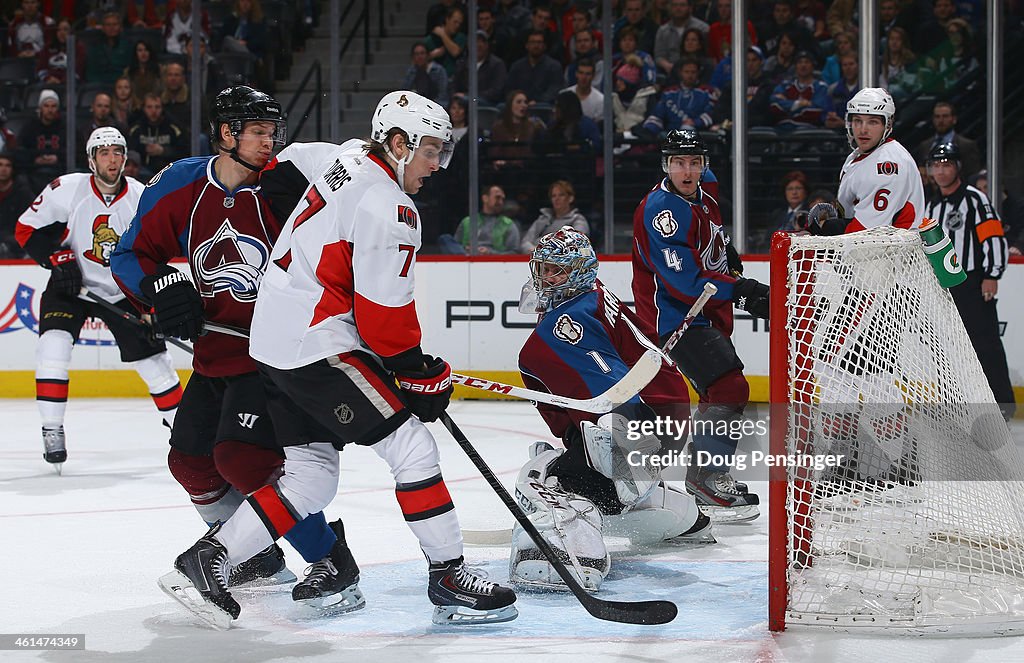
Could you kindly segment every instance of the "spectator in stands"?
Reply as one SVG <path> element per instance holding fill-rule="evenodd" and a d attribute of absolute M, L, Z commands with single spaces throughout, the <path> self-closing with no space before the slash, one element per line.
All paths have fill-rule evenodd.
<path fill-rule="evenodd" d="M 783 33 L 778 41 L 778 49 L 776 53 L 766 59 L 764 66 L 765 74 L 774 82 L 778 84 L 795 76 L 795 56 L 797 52 L 796 41 L 789 33 Z"/>
<path fill-rule="evenodd" d="M 880 43 L 883 47 L 890 31 L 894 28 L 898 27 L 905 31 L 909 30 L 911 25 L 911 21 L 907 20 L 906 14 L 901 11 L 898 0 L 881 0 L 879 3 L 879 34 Z M 909 40 L 904 38 L 904 44 L 909 44 Z"/>
<path fill-rule="evenodd" d="M 1009 255 L 1014 256 L 1021 256 L 1024 249 L 1024 201 L 1018 195 L 1010 193 L 1009 187 L 1003 187 L 999 208 L 1009 248 Z M 987 170 L 983 169 L 969 179 L 968 183 L 974 186 L 992 200 L 992 197 L 989 192 Z"/>
<path fill-rule="evenodd" d="M 495 30 L 496 24 L 493 11 L 487 7 L 480 7 L 477 12 L 477 30 L 484 32 L 489 43 L 493 44 L 496 37 Z"/>
<path fill-rule="evenodd" d="M 10 129 L 6 127 L 7 117 L 6 110 L 0 107 L 0 153 L 4 153 L 13 154 L 17 146 L 17 137 Z"/>
<path fill-rule="evenodd" d="M 716 66 L 715 61 L 709 57 L 706 52 L 705 39 L 704 33 L 697 29 L 688 29 L 685 34 L 682 41 L 680 57 L 689 57 L 697 60 L 699 66 L 700 78 L 701 85 L 709 83 Z M 674 76 L 678 74 L 674 74 L 670 78 L 670 82 L 675 83 Z"/>
<path fill-rule="evenodd" d="M 801 51 L 795 56 L 795 77 L 778 85 L 772 95 L 771 110 L 776 119 L 776 127 L 786 129 L 822 127 L 831 107 L 828 87 L 821 79 L 815 76 L 815 60 L 809 52 Z"/>
<path fill-rule="evenodd" d="M 428 47 L 423 41 L 413 43 L 411 54 L 411 63 L 407 70 L 401 85 L 402 89 L 411 90 L 446 107 L 449 103 L 448 78 L 443 66 L 430 59 Z"/>
<path fill-rule="evenodd" d="M 934 50 L 926 59 L 926 65 L 930 73 L 923 82 L 924 89 L 933 93 L 954 92 L 969 73 L 979 68 L 979 64 L 974 55 L 973 33 L 968 23 L 959 17 L 947 21 L 946 27 L 948 38 Z"/>
<path fill-rule="evenodd" d="M 789 34 L 793 39 L 798 50 L 808 51 L 817 54 L 820 49 L 810 30 L 797 22 L 794 12 L 793 0 L 774 0 L 771 18 L 763 23 L 758 29 L 762 47 L 769 56 L 775 54 L 778 49 L 779 41 L 783 34 Z"/>
<path fill-rule="evenodd" d="M 852 35 L 844 31 L 833 36 L 834 53 L 828 56 L 822 69 L 821 75 L 826 84 L 831 85 L 839 81 L 842 75 L 840 69 L 840 59 L 843 55 L 850 54 L 857 56 L 857 45 Z"/>
<path fill-rule="evenodd" d="M 832 107 L 827 116 L 825 122 L 825 127 L 838 129 L 845 126 L 845 111 L 847 102 L 861 89 L 859 81 L 859 61 L 856 53 L 846 53 L 840 59 L 841 79 L 829 86 L 829 95 Z"/>
<path fill-rule="evenodd" d="M 26 257 L 25 252 L 15 238 L 15 230 L 18 219 L 34 199 L 35 193 L 16 177 L 15 163 L 12 155 L 8 152 L 0 152 L 0 259 L 17 259 Z"/>
<path fill-rule="evenodd" d="M 208 52 L 208 44 L 205 36 L 200 34 L 198 45 L 200 50 L 199 56 L 200 62 L 200 88 L 203 92 L 200 96 L 201 127 L 206 127 L 209 116 L 210 104 L 219 92 L 229 86 L 228 79 L 220 63 L 217 59 Z M 185 40 L 186 65 L 185 69 L 184 80 L 191 80 L 192 54 L 192 35 L 188 35 Z M 200 141 L 205 147 L 206 135 L 202 133 Z"/>
<path fill-rule="evenodd" d="M 59 94 L 52 90 L 46 89 L 41 91 L 38 104 L 38 114 L 22 130 L 18 138 L 18 169 L 29 176 L 31 190 L 37 191 L 50 181 L 66 172 L 66 125 L 61 119 Z"/>
<path fill-rule="evenodd" d="M 164 115 L 161 97 L 153 92 L 144 96 L 143 117 L 130 127 L 127 142 L 129 150 L 136 150 L 143 158 L 142 166 L 151 172 L 156 173 L 169 164 L 187 154 L 187 140 L 183 130 Z"/>
<path fill-rule="evenodd" d="M 784 231 L 796 231 L 802 228 L 797 222 L 797 216 L 808 211 L 807 203 L 809 186 L 806 175 L 801 170 L 794 170 L 785 174 L 782 181 L 782 188 L 786 207 L 774 212 L 771 219 L 770 226 L 773 230 Z"/>
<path fill-rule="evenodd" d="M 613 108 L 615 123 L 615 131 L 621 134 L 638 128 L 650 114 L 657 102 L 657 88 L 653 85 L 643 85 L 641 79 L 642 62 L 635 55 L 625 61 L 613 74 L 615 90 L 613 94 Z"/>
<path fill-rule="evenodd" d="M 131 81 L 127 76 L 122 76 L 115 81 L 111 113 L 116 124 L 123 127 L 130 127 L 139 117 L 141 113 L 141 104 L 139 99 L 135 96 Z"/>
<path fill-rule="evenodd" d="M 429 7 L 426 14 L 426 28 L 424 34 L 430 34 L 436 26 L 443 26 L 448 16 L 448 12 L 453 8 L 458 8 L 463 10 L 465 17 L 465 3 L 460 0 L 440 0 Z"/>
<path fill-rule="evenodd" d="M 169 11 L 164 23 L 164 30 L 165 48 L 168 53 L 177 54 L 183 54 L 184 36 L 193 33 L 191 13 L 192 0 L 177 0 L 175 11 Z M 202 34 L 208 37 L 210 33 L 209 17 L 205 9 L 200 9 L 200 25 Z"/>
<path fill-rule="evenodd" d="M 140 154 L 137 151 L 131 150 L 126 153 L 125 167 L 124 172 L 125 176 L 132 177 L 146 184 L 153 174 L 142 170 L 141 165 L 142 159 Z"/>
<path fill-rule="evenodd" d="M 566 90 L 559 93 L 555 102 L 551 124 L 537 133 L 534 140 L 534 148 L 537 153 L 548 155 L 557 155 L 563 158 L 584 155 L 592 156 L 602 149 L 602 138 L 596 123 L 584 115 L 580 101 L 575 92 Z"/>
<path fill-rule="evenodd" d="M 637 43 L 637 49 L 649 54 L 654 52 L 656 34 L 659 27 L 647 14 L 646 0 L 626 0 L 622 16 L 613 26 L 613 39 L 617 42 L 621 31 L 628 27 L 633 29 Z"/>
<path fill-rule="evenodd" d="M 859 18 L 855 16 L 858 11 L 859 0 L 833 0 L 826 12 L 826 20 L 828 31 L 833 35 L 843 32 L 856 36 L 859 34 Z"/>
<path fill-rule="evenodd" d="M 526 93 L 521 90 L 512 90 L 507 95 L 504 109 L 491 130 L 491 141 L 498 144 L 489 147 L 488 154 L 494 167 L 500 171 L 523 168 L 525 163 L 521 160 L 531 155 L 531 144 L 536 134 L 544 128 L 543 122 L 529 115 L 529 105 Z"/>
<path fill-rule="evenodd" d="M 477 46 L 477 59 L 476 68 L 478 76 L 478 98 L 483 103 L 496 106 L 502 102 L 507 76 L 507 71 L 504 61 L 491 53 L 491 45 L 484 31 L 478 30 L 476 34 Z M 468 93 L 469 85 L 468 57 L 461 60 L 455 79 L 455 91 L 459 93 Z"/>
<path fill-rule="evenodd" d="M 710 95 L 699 87 L 699 65 L 696 59 L 686 56 L 677 63 L 676 73 L 680 82 L 679 87 L 665 92 L 651 113 L 644 121 L 643 128 L 652 134 L 657 135 L 670 131 L 687 127 L 701 130 L 711 127 L 714 102 Z"/>
<path fill-rule="evenodd" d="M 465 96 L 461 94 L 457 94 L 452 96 L 450 103 L 448 107 L 449 117 L 452 124 L 452 140 L 458 150 L 459 144 L 468 133 L 468 119 L 467 115 L 468 109 L 467 101 Z"/>
<path fill-rule="evenodd" d="M 796 22 L 808 30 L 816 42 L 820 42 L 828 37 L 829 33 L 826 23 L 826 13 L 824 5 L 818 0 L 796 0 L 794 6 L 794 13 Z"/>
<path fill-rule="evenodd" d="M 907 33 L 902 27 L 894 27 L 890 29 L 882 55 L 878 80 L 879 86 L 888 90 L 896 103 L 902 102 L 920 90 L 919 70 L 916 56 L 909 46 Z"/>
<path fill-rule="evenodd" d="M 86 147 L 89 136 L 95 129 L 103 127 L 115 127 L 125 135 L 127 128 L 116 124 L 111 114 L 112 106 L 112 96 L 99 91 L 94 97 L 90 109 L 90 116 L 88 121 L 79 121 L 76 132 L 76 165 L 82 168 L 87 168 Z"/>
<path fill-rule="evenodd" d="M 21 0 L 21 13 L 12 20 L 8 29 L 9 51 L 12 56 L 28 58 L 35 58 L 52 39 L 55 26 L 54 20 L 40 12 L 40 0 Z"/>
<path fill-rule="evenodd" d="M 53 37 L 39 53 L 37 57 L 37 76 L 41 82 L 49 84 L 62 85 L 66 83 L 68 58 L 67 47 L 67 38 L 71 31 L 70 21 L 63 19 L 57 25 Z M 81 81 L 85 72 L 86 54 L 86 49 L 82 40 L 77 40 L 75 50 L 76 64 L 76 81 Z"/>
<path fill-rule="evenodd" d="M 185 67 L 177 62 L 170 62 L 163 66 L 160 97 L 162 105 L 162 111 L 173 123 L 186 132 L 190 125 L 191 111 L 189 87 L 186 82 Z M 141 96 L 145 100 L 146 94 Z M 143 107 L 145 113 L 145 101 Z"/>
<path fill-rule="evenodd" d="M 473 237 L 475 237 L 476 255 L 503 254 L 513 254 L 518 252 L 520 244 L 520 230 L 517 223 L 503 213 L 506 199 L 505 193 L 501 186 L 493 184 L 484 187 L 480 197 L 481 202 L 480 213 L 475 223 L 471 223 L 468 215 L 462 219 L 453 235 L 440 235 L 439 240 L 443 253 L 466 254 L 473 254 Z"/>
<path fill-rule="evenodd" d="M 958 119 L 956 110 L 952 103 L 944 101 L 938 101 L 933 108 L 932 121 L 935 134 L 918 144 L 913 153 L 916 162 L 920 165 L 925 165 L 928 155 L 932 148 L 939 144 L 952 143 L 956 146 L 960 154 L 961 171 L 966 178 L 976 174 L 981 167 L 979 147 L 976 142 L 958 133 L 955 129 Z"/>
<path fill-rule="evenodd" d="M 122 74 L 131 78 L 133 91 L 141 97 L 148 93 L 161 91 L 161 72 L 150 46 L 144 39 L 136 41 L 131 61 Z"/>
<path fill-rule="evenodd" d="M 731 54 L 731 40 L 732 0 L 717 0 L 717 9 L 719 20 L 711 24 L 708 35 L 708 55 L 717 61 Z M 751 44 L 758 44 L 758 37 L 757 32 L 752 21 L 747 20 L 747 32 Z"/>
<path fill-rule="evenodd" d="M 604 97 L 601 92 L 593 88 L 595 69 L 594 63 L 588 59 L 581 59 L 576 62 L 576 83 L 565 90 L 576 94 L 580 102 L 584 116 L 599 124 L 603 122 L 604 102 Z"/>
<path fill-rule="evenodd" d="M 253 59 L 256 70 L 264 88 L 266 81 L 266 47 L 268 43 L 268 35 L 261 0 L 235 0 L 233 11 L 224 21 L 215 37 L 215 43 L 219 50 L 238 53 L 248 53 Z"/>
<path fill-rule="evenodd" d="M 466 35 L 460 31 L 464 22 L 465 14 L 460 7 L 452 7 L 447 11 L 443 26 L 435 26 L 425 41 L 431 60 L 441 65 L 444 69 L 448 78 L 454 77 L 457 61 L 462 55 L 466 45 Z"/>
<path fill-rule="evenodd" d="M 654 23 L 660 27 L 670 20 L 670 0 L 651 0 L 648 15 Z"/>
<path fill-rule="evenodd" d="M 824 189 L 819 189 L 811 192 L 805 204 L 805 205 L 808 210 L 818 203 L 828 203 L 835 206 L 837 199 L 836 195 L 831 191 Z"/>
<path fill-rule="evenodd" d="M 528 229 L 520 244 L 520 253 L 532 253 L 540 238 L 567 225 L 589 236 L 589 224 L 584 216 L 574 207 L 575 199 L 575 190 L 572 184 L 566 180 L 557 180 L 548 187 L 548 196 L 551 202 L 551 207 L 541 208 L 539 216 Z"/>
<path fill-rule="evenodd" d="M 914 38 L 914 44 L 918 53 L 926 57 L 948 38 L 947 29 L 947 24 L 956 14 L 956 6 L 953 0 L 932 0 L 932 17 L 921 24 Z"/>
<path fill-rule="evenodd" d="M 596 61 L 600 59 L 601 39 L 602 33 L 591 26 L 591 21 L 589 13 L 577 7 L 570 17 L 571 34 L 566 41 L 566 47 L 569 62 L 573 63 L 581 57 L 589 57 Z M 589 45 L 577 44 L 577 34 L 582 31 L 587 31 L 590 37 Z"/>
<path fill-rule="evenodd" d="M 639 58 L 642 64 L 641 69 L 642 83 L 647 84 L 655 84 L 657 77 L 657 68 L 651 55 L 647 52 L 638 49 L 636 34 L 632 27 L 625 27 L 617 33 L 616 42 L 617 50 L 613 55 L 612 65 L 613 71 L 627 58 L 634 56 Z"/>
<path fill-rule="evenodd" d="M 562 87 L 562 69 L 560 64 L 546 53 L 544 34 L 539 31 L 532 31 L 526 41 L 527 55 L 514 63 L 510 68 L 506 82 L 506 90 L 521 90 L 525 92 L 530 103 L 538 103 L 551 104 Z"/>
<path fill-rule="evenodd" d="M 495 10 L 495 53 L 509 65 L 525 54 L 523 46 L 526 36 L 531 28 L 531 12 L 522 4 L 521 0 L 500 0 Z"/>
<path fill-rule="evenodd" d="M 671 74 L 680 56 L 683 43 L 684 34 L 691 29 L 696 29 L 706 36 L 711 26 L 692 15 L 690 0 L 671 0 L 669 7 L 669 21 L 660 26 L 656 33 L 654 50 L 653 55 L 658 69 L 666 76 Z"/>
<path fill-rule="evenodd" d="M 576 72 L 579 62 L 585 59 L 590 61 L 595 67 L 594 85 L 600 90 L 601 85 L 602 55 L 596 44 L 593 30 L 583 29 L 576 33 L 573 38 L 573 61 L 565 69 L 565 79 L 568 84 L 572 85 L 576 83 Z"/>
<path fill-rule="evenodd" d="M 127 24 L 132 27 L 140 28 L 163 29 L 167 11 L 174 9 L 174 3 L 169 0 L 165 3 L 161 0 L 127 0 L 120 3 L 125 9 Z M 142 6 L 140 13 L 139 8 L 140 3 Z"/>
<path fill-rule="evenodd" d="M 131 45 L 122 37 L 121 16 L 117 11 L 109 11 L 103 14 L 101 26 L 103 37 L 89 47 L 86 60 L 86 80 L 91 83 L 100 83 L 113 84 L 118 77 L 122 75 L 129 64 L 132 56 Z"/>
<path fill-rule="evenodd" d="M 746 95 L 747 107 L 747 120 L 749 126 L 769 126 L 774 123 L 769 106 L 775 85 L 766 75 L 763 70 L 764 54 L 758 46 L 749 46 L 746 53 L 747 89 Z M 714 108 L 712 115 L 714 123 L 713 128 L 721 128 L 732 115 L 732 103 L 731 70 L 730 74 L 721 87 L 721 95 Z"/>

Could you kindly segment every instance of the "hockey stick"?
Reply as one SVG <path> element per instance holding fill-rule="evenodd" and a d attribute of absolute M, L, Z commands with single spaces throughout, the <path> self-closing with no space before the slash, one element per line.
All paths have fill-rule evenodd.
<path fill-rule="evenodd" d="M 222 323 L 216 323 L 208 321 L 204 321 L 203 326 L 203 332 L 210 331 L 236 337 L 248 339 L 249 337 L 249 331 L 243 328 L 224 324 Z"/>
<path fill-rule="evenodd" d="M 480 455 L 446 412 L 441 415 L 442 422 L 504 504 L 542 552 L 548 561 L 583 606 L 592 616 L 603 620 L 633 624 L 654 625 L 668 623 L 676 617 L 678 608 L 673 602 L 662 600 L 632 602 L 610 601 L 597 598 L 588 593 L 560 560 L 556 552 L 538 530 L 506 490 Z"/>
<path fill-rule="evenodd" d="M 706 303 L 713 295 L 717 293 L 718 289 L 713 283 L 709 282 L 705 285 L 702 293 L 690 308 L 681 324 L 666 340 L 661 350 L 667 360 L 674 364 L 670 357 L 670 353 L 694 320 L 700 313 Z"/>
<path fill-rule="evenodd" d="M 655 350 L 648 350 L 618 382 L 606 391 L 592 398 L 582 400 L 505 384 L 478 377 L 452 373 L 452 383 L 486 391 L 502 394 L 579 411 L 604 414 L 635 396 L 655 377 L 662 365 L 662 356 Z"/>
<path fill-rule="evenodd" d="M 128 322 L 134 325 L 144 327 L 155 335 L 157 339 L 162 340 L 175 346 L 193 355 L 193 350 L 190 344 L 176 338 L 164 336 L 155 330 L 151 325 L 140 318 L 100 297 L 88 289 L 83 287 L 80 293 L 87 298 L 119 316 Z"/>

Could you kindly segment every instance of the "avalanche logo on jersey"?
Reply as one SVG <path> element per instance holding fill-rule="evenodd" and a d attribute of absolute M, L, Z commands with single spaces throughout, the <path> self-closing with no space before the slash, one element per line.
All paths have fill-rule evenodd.
<path fill-rule="evenodd" d="M 664 237 L 669 237 L 675 234 L 678 229 L 678 224 L 674 217 L 670 209 L 666 209 L 656 214 L 652 221 L 652 226 Z"/>
<path fill-rule="evenodd" d="M 83 252 L 84 257 L 106 267 L 110 266 L 109 257 L 118 244 L 120 237 L 109 225 L 110 214 L 98 215 L 93 224 L 93 235 L 92 248 Z"/>
<path fill-rule="evenodd" d="M 705 269 L 722 273 L 728 273 L 728 264 L 724 229 L 719 225 L 714 223 L 710 223 L 711 237 L 709 242 L 705 245 L 700 246 L 700 253 Z"/>
<path fill-rule="evenodd" d="M 560 340 L 575 345 L 583 338 L 583 328 L 581 324 L 575 321 L 568 314 L 562 314 L 555 323 L 553 330 L 554 337 Z"/>
<path fill-rule="evenodd" d="M 213 297 L 219 292 L 228 291 L 234 299 L 240 302 L 255 302 L 260 281 L 269 259 L 269 249 L 255 237 L 238 233 L 231 225 L 227 218 L 214 236 L 198 246 L 194 252 L 192 262 L 199 278 L 198 289 L 203 297 Z"/>

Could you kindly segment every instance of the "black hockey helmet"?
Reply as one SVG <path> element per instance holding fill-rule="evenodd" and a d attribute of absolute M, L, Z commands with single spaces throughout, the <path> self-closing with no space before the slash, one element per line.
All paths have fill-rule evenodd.
<path fill-rule="evenodd" d="M 661 144 L 662 164 L 664 173 L 668 173 L 669 160 L 671 156 L 686 155 L 702 156 L 703 161 L 702 179 L 709 166 L 709 152 L 698 132 L 689 128 L 668 131 Z"/>
<path fill-rule="evenodd" d="M 219 140 L 219 126 L 227 123 L 233 136 L 240 134 L 246 121 L 267 121 L 275 123 L 276 127 L 274 142 L 281 145 L 285 144 L 287 132 L 284 113 L 280 104 L 270 95 L 245 85 L 224 88 L 215 98 L 211 111 L 211 127 L 214 138 Z"/>
<path fill-rule="evenodd" d="M 939 143 L 933 146 L 929 152 L 927 161 L 928 163 L 946 161 L 956 164 L 959 171 L 961 163 L 961 158 L 959 149 L 952 141 L 945 143 Z"/>

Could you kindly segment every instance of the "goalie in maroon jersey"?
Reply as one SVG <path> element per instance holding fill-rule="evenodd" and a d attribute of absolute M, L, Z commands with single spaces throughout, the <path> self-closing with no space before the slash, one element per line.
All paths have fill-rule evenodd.
<path fill-rule="evenodd" d="M 243 85 L 219 92 L 212 107 L 212 130 L 219 155 L 181 159 L 156 174 L 141 196 L 136 215 L 111 257 L 111 269 L 119 285 L 143 310 L 154 312 L 157 327 L 166 335 L 194 341 L 194 373 L 186 386 L 171 435 L 168 465 L 172 475 L 184 487 L 200 515 L 214 528 L 228 519 L 247 496 L 278 477 L 284 462 L 267 409 L 264 389 L 245 338 L 216 333 L 202 334 L 205 320 L 248 330 L 250 326 L 258 288 L 281 227 L 258 188 L 260 172 L 270 159 L 275 145 L 284 143 L 285 123 L 280 104 L 268 95 Z M 329 607 L 319 565 L 331 564 L 332 556 L 347 553 L 340 522 L 328 526 L 321 512 L 304 519 L 286 538 L 312 566 L 310 575 L 293 589 L 293 598 L 319 608 Z M 238 567 L 228 583 L 293 581 L 295 577 L 286 567 L 282 550 L 275 544 Z M 192 280 L 167 263 L 177 257 L 186 257 Z M 181 556 L 174 565 L 181 572 Z"/>
<path fill-rule="evenodd" d="M 597 590 L 611 565 L 601 534 L 628 536 L 635 546 L 662 542 L 713 543 L 710 519 L 701 513 L 693 497 L 661 481 L 658 465 L 639 466 L 633 460 L 654 454 L 662 455 L 673 446 L 651 435 L 629 434 L 635 423 L 660 416 L 683 422 L 689 418 L 689 398 L 684 379 L 671 365 L 663 364 L 659 374 L 634 397 L 603 416 L 540 403 L 536 406 L 553 434 L 563 440 L 564 452 L 538 441 L 516 484 L 517 496 L 550 543 L 570 560 L 569 568 L 589 590 Z M 530 258 L 531 280 L 524 290 L 522 311 L 540 313 L 540 320 L 520 352 L 519 367 L 525 384 L 531 389 L 586 400 L 616 385 L 646 351 L 657 348 L 641 330 L 637 316 L 597 280 L 598 260 L 587 236 L 568 226 L 542 237 Z M 510 580 L 519 585 L 564 589 L 565 585 L 522 528 L 514 529 L 510 563 Z M 685 436 L 675 447 L 680 452 Z"/>

